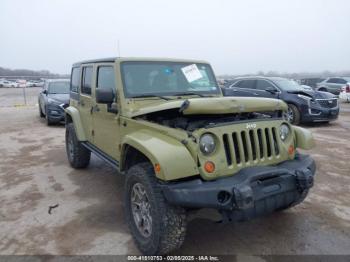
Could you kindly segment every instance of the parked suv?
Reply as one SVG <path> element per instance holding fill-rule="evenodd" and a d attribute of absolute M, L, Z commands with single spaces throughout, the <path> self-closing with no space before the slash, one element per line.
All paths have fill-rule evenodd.
<path fill-rule="evenodd" d="M 296 81 L 278 77 L 257 77 L 246 77 L 236 78 L 235 82 L 228 88 L 223 90 L 224 96 L 238 96 L 259 97 L 263 97 L 280 99 L 287 103 L 288 107 L 288 110 L 285 116 L 290 123 L 295 124 L 310 122 L 327 122 L 337 119 L 339 111 L 338 99 L 332 93 L 316 91 L 310 89 L 308 90 L 299 85 Z"/>
<path fill-rule="evenodd" d="M 338 94 L 342 91 L 342 87 L 346 86 L 345 85 L 350 83 L 350 77 L 330 77 L 321 82 L 316 84 L 316 89 L 320 91 L 330 92 L 336 95 L 340 95 Z"/>
<path fill-rule="evenodd" d="M 314 145 L 311 133 L 303 128 L 292 126 L 282 118 L 282 112 L 288 109 L 283 101 L 274 99 L 242 97 L 223 97 L 210 65 L 204 61 L 165 59 L 110 58 L 76 63 L 72 67 L 70 93 L 70 105 L 66 109 L 66 149 L 70 165 L 75 168 L 84 168 L 88 166 L 92 152 L 116 168 L 125 178 L 125 194 L 124 201 L 126 220 L 138 248 L 146 255 L 165 254 L 180 247 L 185 237 L 187 212 L 202 208 L 212 208 L 220 211 L 226 221 L 248 219 L 277 210 L 286 209 L 303 201 L 312 185 L 315 172 L 315 161 L 309 156 L 298 153 L 297 148 L 310 149 Z"/>
<path fill-rule="evenodd" d="M 53 79 L 46 81 L 43 90 L 39 94 L 38 98 L 39 116 L 41 117 L 45 117 L 47 125 L 50 125 L 55 123 L 64 122 L 65 119 L 64 106 L 69 104 L 69 100 L 70 84 L 68 79 Z"/>

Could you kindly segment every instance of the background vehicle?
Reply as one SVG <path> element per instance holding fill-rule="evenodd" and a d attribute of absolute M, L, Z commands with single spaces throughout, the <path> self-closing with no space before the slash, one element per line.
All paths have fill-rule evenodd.
<path fill-rule="evenodd" d="M 138 248 L 146 255 L 166 254 L 180 247 L 184 240 L 186 231 L 186 216 L 188 209 L 211 208 L 218 210 L 227 221 L 245 220 L 277 210 L 286 209 L 303 201 L 312 185 L 315 172 L 315 163 L 310 156 L 299 154 L 295 148 L 310 149 L 313 145 L 313 140 L 310 132 L 302 128 L 292 126 L 282 118 L 282 113 L 288 109 L 283 101 L 274 99 L 243 97 L 238 98 L 223 97 L 210 65 L 204 61 L 165 59 L 109 58 L 75 63 L 72 68 L 70 105 L 66 109 L 66 149 L 69 162 L 73 168 L 83 168 L 88 166 L 92 152 L 109 163 L 125 176 L 124 203 L 126 220 Z"/>
<path fill-rule="evenodd" d="M 323 91 L 332 93 L 338 96 L 341 91 L 341 88 L 350 83 L 350 77 L 330 77 L 319 83 L 317 83 L 316 88 L 319 91 Z"/>
<path fill-rule="evenodd" d="M 63 79 L 56 79 L 54 80 L 47 80 L 45 84 L 44 89 L 40 93 L 38 99 L 39 115 L 46 118 L 47 125 L 50 125 L 56 123 L 65 121 L 64 109 L 64 105 L 68 105 L 69 101 L 69 80 Z"/>
<path fill-rule="evenodd" d="M 350 102 L 350 85 L 348 82 L 344 87 L 343 86 L 339 95 L 339 98 L 343 101 Z"/>
<path fill-rule="evenodd" d="M 318 83 L 319 83 L 325 80 L 324 78 L 302 78 L 304 79 L 300 79 L 299 81 L 301 85 L 304 85 L 312 87 L 314 89 L 316 88 L 317 84 Z"/>
<path fill-rule="evenodd" d="M 0 82 L 0 87 L 4 87 L 8 88 L 19 87 L 19 84 L 13 81 L 7 80 L 3 80 L 1 81 Z"/>
<path fill-rule="evenodd" d="M 339 113 L 338 99 L 331 93 L 308 90 L 301 87 L 297 82 L 283 78 L 277 77 L 243 77 L 238 79 L 227 89 L 223 89 L 224 95 L 229 96 L 263 97 L 280 99 L 288 104 L 288 112 L 286 116 L 289 122 L 296 124 L 308 122 L 317 122 L 324 121 L 328 122 L 337 118 Z"/>

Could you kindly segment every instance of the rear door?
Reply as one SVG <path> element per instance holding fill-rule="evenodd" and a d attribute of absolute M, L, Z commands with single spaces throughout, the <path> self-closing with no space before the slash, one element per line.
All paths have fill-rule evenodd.
<path fill-rule="evenodd" d="M 80 95 L 78 105 L 79 110 L 82 123 L 87 140 L 88 141 L 92 143 L 93 141 L 93 133 L 92 124 L 91 109 L 93 105 L 92 96 L 93 71 L 93 66 L 92 64 L 90 65 L 83 65 L 81 69 L 82 70 L 80 88 Z"/>
<path fill-rule="evenodd" d="M 101 104 L 97 103 L 94 97 L 94 106 L 92 111 L 94 123 L 94 145 L 104 152 L 110 157 L 117 161 L 119 160 L 120 154 L 120 137 L 119 112 L 113 112 L 110 110 L 113 105 L 113 108 L 118 108 L 116 102 L 112 105 Z M 115 79 L 116 71 L 114 63 L 105 63 L 96 65 L 95 90 L 96 93 L 98 89 L 112 89 L 115 95 L 117 92 L 116 88 L 116 83 Z"/>

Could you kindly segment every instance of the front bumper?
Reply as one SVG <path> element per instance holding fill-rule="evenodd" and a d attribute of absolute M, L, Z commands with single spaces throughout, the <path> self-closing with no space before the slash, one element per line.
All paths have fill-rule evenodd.
<path fill-rule="evenodd" d="M 219 179 L 215 181 L 205 181 L 198 179 L 189 181 L 166 184 L 161 185 L 164 196 L 170 204 L 190 208 L 213 208 L 230 215 L 230 219 L 241 220 L 247 219 L 279 209 L 285 208 L 298 203 L 304 199 L 308 191 L 313 185 L 313 178 L 315 174 L 315 163 L 313 159 L 306 155 L 297 154 L 294 160 L 284 162 L 275 166 L 269 166 L 251 167 L 243 169 L 233 176 Z"/>
<path fill-rule="evenodd" d="M 65 120 L 65 113 L 63 107 L 54 105 L 49 105 L 47 109 L 48 117 L 49 118 L 51 122 L 64 122 Z"/>
<path fill-rule="evenodd" d="M 305 107 L 301 109 L 301 122 L 305 123 L 308 122 L 315 122 L 330 121 L 335 120 L 338 118 L 339 112 L 339 106 L 337 106 L 333 108 L 326 108 L 317 106 L 313 106 L 311 107 L 305 106 Z"/>

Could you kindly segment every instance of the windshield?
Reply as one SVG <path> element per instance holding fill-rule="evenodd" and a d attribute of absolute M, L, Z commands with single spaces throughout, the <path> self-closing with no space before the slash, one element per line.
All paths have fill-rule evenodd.
<path fill-rule="evenodd" d="M 167 96 L 193 94 L 203 95 L 204 94 L 220 94 L 212 69 L 208 64 L 175 62 L 131 62 L 123 62 L 121 68 L 125 97 L 130 98 L 140 96 Z"/>
<path fill-rule="evenodd" d="M 49 83 L 48 89 L 48 93 L 51 94 L 68 94 L 69 92 L 70 86 L 68 81 L 64 81 L 60 82 L 55 82 Z"/>
<path fill-rule="evenodd" d="M 288 91 L 303 90 L 303 87 L 295 81 L 294 80 L 282 79 L 280 80 L 274 80 L 275 83 L 283 90 Z"/>

